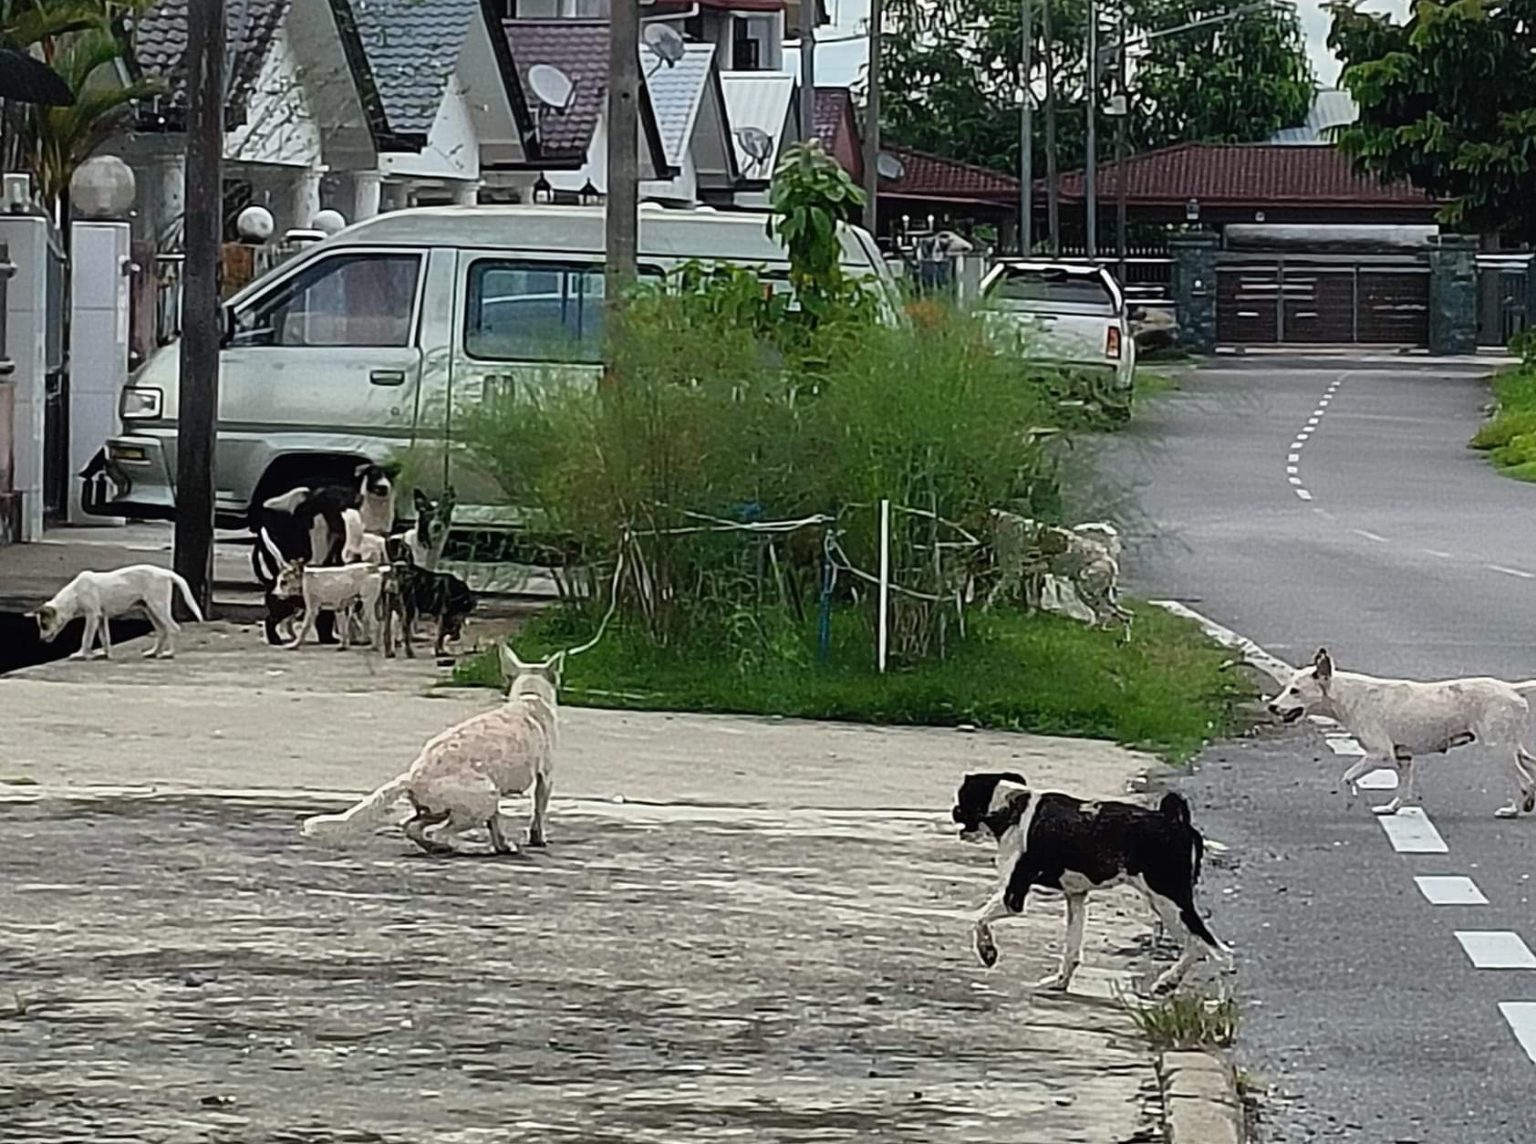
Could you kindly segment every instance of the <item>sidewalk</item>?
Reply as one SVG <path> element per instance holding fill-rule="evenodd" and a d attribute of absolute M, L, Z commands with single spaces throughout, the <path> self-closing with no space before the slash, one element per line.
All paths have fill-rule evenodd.
<path fill-rule="evenodd" d="M 1052 970 L 1063 928 L 1059 902 L 1044 897 L 998 931 L 1004 959 L 987 973 L 969 951 L 968 915 L 992 889 L 991 849 L 959 845 L 947 816 L 956 783 L 968 769 L 1019 769 L 1036 785 L 1102 797 L 1122 795 L 1151 761 L 1107 743 L 931 729 L 883 729 L 744 718 L 564 710 L 549 851 L 521 860 L 428 861 L 388 832 L 340 853 L 301 841 L 294 820 L 397 774 L 427 737 L 497 700 L 491 693 L 441 690 L 432 665 L 328 648 L 265 649 L 246 630 L 218 623 L 189 627 L 177 661 L 140 661 L 131 643 L 113 663 L 58 662 L 0 678 L 7 747 L 0 765 L 0 807 L 16 839 L 0 913 L 16 921 L 0 995 L 35 999 L 35 1016 L 10 1023 L 0 1063 L 29 1094 L 17 1123 L 44 1139 L 81 1128 L 88 1082 L 94 1132 L 192 1125 L 256 1136 L 329 1127 L 391 1139 L 479 1139 L 557 1124 L 582 1139 L 682 1141 L 742 1138 L 1107 1144 L 1156 1129 L 1158 1083 L 1152 1060 L 1111 991 L 1150 970 L 1150 917 L 1129 890 L 1098 896 L 1090 908 L 1085 963 L 1070 998 L 1032 995 L 1026 984 Z M 242 1033 L 231 1040 L 214 1031 L 238 1011 Z"/>

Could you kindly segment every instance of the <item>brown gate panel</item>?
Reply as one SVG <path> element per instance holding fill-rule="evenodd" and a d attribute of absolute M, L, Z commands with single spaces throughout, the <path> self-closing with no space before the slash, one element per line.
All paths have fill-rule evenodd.
<path fill-rule="evenodd" d="M 1359 273 L 1358 330 L 1356 341 L 1364 344 L 1427 345 L 1429 336 L 1429 317 L 1430 275 L 1425 272 L 1387 271 L 1362 268 Z"/>
<path fill-rule="evenodd" d="M 1219 341 L 1228 344 L 1273 344 L 1279 339 L 1278 308 L 1280 285 L 1276 270 L 1270 267 L 1219 269 L 1217 277 L 1217 336 Z"/>
<path fill-rule="evenodd" d="M 1281 275 L 1283 318 L 1281 337 L 1285 343 L 1318 344 L 1345 344 L 1354 341 L 1354 301 L 1355 273 L 1353 267 L 1341 270 L 1285 266 Z"/>

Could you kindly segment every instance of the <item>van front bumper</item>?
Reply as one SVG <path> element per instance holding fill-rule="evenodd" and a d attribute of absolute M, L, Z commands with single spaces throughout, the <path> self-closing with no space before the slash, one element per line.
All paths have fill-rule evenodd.
<path fill-rule="evenodd" d="M 87 514 L 141 520 L 171 520 L 175 518 L 175 485 L 162 443 L 152 436 L 120 436 L 109 439 L 87 472 L 94 474 L 83 478 L 82 505 Z"/>

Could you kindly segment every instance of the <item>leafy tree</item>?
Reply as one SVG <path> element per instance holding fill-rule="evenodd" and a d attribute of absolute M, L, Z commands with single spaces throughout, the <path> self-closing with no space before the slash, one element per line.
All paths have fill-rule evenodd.
<path fill-rule="evenodd" d="M 149 0 L 0 0 L 0 38 L 7 46 L 38 51 L 77 95 L 75 105 L 60 108 L 22 107 L 9 111 L 4 158 L 8 166 L 19 165 L 32 173 L 43 203 L 57 213 L 65 197 L 72 174 L 100 145 L 128 123 L 134 101 L 155 93 L 158 87 L 145 81 L 121 85 L 113 67 L 127 50 L 118 18 L 148 5 Z"/>
<path fill-rule="evenodd" d="M 852 221 L 866 199 L 863 192 L 840 165 L 823 150 L 818 140 L 787 147 L 774 173 L 770 190 L 770 215 L 767 232 L 782 241 L 789 257 L 789 278 L 806 314 L 814 321 L 827 317 L 832 308 L 851 301 L 848 285 L 841 270 L 841 242 L 837 230 L 839 222 Z"/>
<path fill-rule="evenodd" d="M 1421 0 L 1404 23 L 1360 10 L 1352 3 L 1334 3 L 1329 44 L 1345 65 L 1341 80 L 1360 106 L 1359 122 L 1339 132 L 1338 142 L 1362 170 L 1385 179 L 1406 179 L 1447 202 L 1441 222 L 1467 231 L 1498 235 L 1520 242 L 1536 241 L 1536 1 L 1514 0 L 1494 5 L 1478 0 Z"/>
<path fill-rule="evenodd" d="M 1243 0 L 1126 0 L 1126 34 L 1132 43 L 1129 72 L 1132 113 L 1129 128 L 1133 148 L 1147 149 L 1187 140 L 1253 142 L 1304 119 L 1312 100 L 1313 80 L 1297 11 L 1280 7 L 1243 16 L 1231 23 L 1184 31 L 1136 45 L 1136 38 L 1234 10 Z M 1022 13 L 1018 0 L 888 0 L 882 70 L 882 128 L 893 142 L 1009 172 L 1019 168 L 1018 101 Z M 1041 8 L 1033 18 L 1033 81 L 1038 97 L 1046 70 L 1052 74 L 1057 106 L 1057 145 L 1061 156 L 1082 156 L 1086 121 L 1087 0 L 1050 0 L 1050 42 L 1046 42 Z M 1115 89 L 1113 52 L 1102 56 L 1098 95 L 1105 102 Z M 1045 170 L 1043 116 L 1035 116 L 1035 170 Z M 1118 32 L 1100 33 L 1105 47 L 1113 47 Z"/>

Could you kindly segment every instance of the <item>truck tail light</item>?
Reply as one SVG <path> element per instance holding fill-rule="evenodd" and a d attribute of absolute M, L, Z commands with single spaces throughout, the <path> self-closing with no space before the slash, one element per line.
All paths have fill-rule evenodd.
<path fill-rule="evenodd" d="M 1105 348 L 1106 356 L 1111 359 L 1118 360 L 1121 355 L 1121 332 L 1118 326 L 1109 326 L 1107 330 Z"/>

